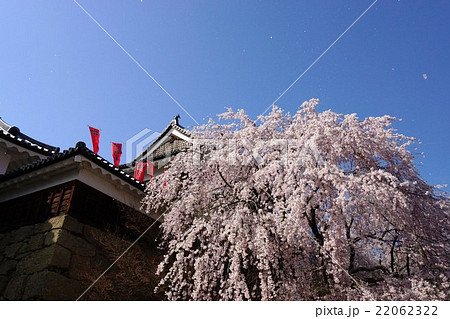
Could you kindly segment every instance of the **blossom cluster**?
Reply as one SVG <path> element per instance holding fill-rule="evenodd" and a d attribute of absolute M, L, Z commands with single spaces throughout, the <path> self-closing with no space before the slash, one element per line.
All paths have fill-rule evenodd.
<path fill-rule="evenodd" d="M 259 118 L 259 124 L 249 118 L 244 111 L 229 111 L 195 130 L 193 147 L 177 155 L 166 170 L 164 178 L 155 179 L 148 187 L 145 202 L 147 211 L 165 213 L 162 225 L 163 247 L 167 253 L 158 271 L 162 278 L 158 288 L 165 291 L 169 299 L 218 300 L 344 300 L 371 299 L 395 300 L 428 299 L 448 299 L 449 275 L 449 198 L 425 182 L 414 167 L 414 156 L 410 149 L 415 139 L 399 134 L 392 126 L 395 118 L 388 116 L 359 119 L 356 114 L 342 115 L 331 111 L 317 112 L 318 99 L 311 99 L 303 104 L 293 116 L 274 106 L 270 114 Z"/>

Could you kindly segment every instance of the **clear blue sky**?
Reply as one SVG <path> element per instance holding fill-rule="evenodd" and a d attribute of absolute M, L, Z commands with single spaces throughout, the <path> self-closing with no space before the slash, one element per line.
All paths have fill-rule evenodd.
<path fill-rule="evenodd" d="M 77 0 L 198 122 L 223 111 L 224 107 L 243 108 L 254 117 L 263 112 L 374 0 L 282 1 L 243 1 Z M 182 124 L 189 127 L 195 124 L 72 0 L 21 0 L 23 1 L 0 1 L 0 117 L 33 137 L 66 150 L 81 139 L 91 145 L 87 124 L 102 129 L 100 154 L 111 161 L 110 142 L 123 142 L 144 128 L 161 132 L 175 114 L 180 113 Z M 340 113 L 358 113 L 360 117 L 389 114 L 404 119 L 395 125 L 402 133 L 419 138 L 422 142 L 421 149 L 425 154 L 418 167 L 423 177 L 433 184 L 450 183 L 450 111 L 450 2 L 442 0 L 379 0 L 277 104 L 292 113 L 305 100 L 315 96 L 321 100 L 320 110 L 330 109 Z"/>

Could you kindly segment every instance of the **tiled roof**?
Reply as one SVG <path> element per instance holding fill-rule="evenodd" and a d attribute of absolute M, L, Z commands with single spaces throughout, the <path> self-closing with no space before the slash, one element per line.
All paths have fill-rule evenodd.
<path fill-rule="evenodd" d="M 180 115 L 176 115 L 169 124 L 159 136 L 152 143 L 152 144 L 147 147 L 142 153 L 135 157 L 138 158 L 144 157 L 146 156 L 148 151 L 151 147 L 157 143 L 172 129 L 174 129 L 180 132 L 189 137 L 191 136 L 191 132 L 180 125 L 178 119 L 179 121 Z M 132 167 L 136 164 L 134 159 L 131 163 L 127 163 L 119 166 L 123 169 Z M 163 156 L 158 156 L 160 157 L 155 157 L 154 160 L 156 160 L 165 157 Z M 176 150 L 170 155 L 174 155 L 180 152 Z"/>
<path fill-rule="evenodd" d="M 21 132 L 19 128 L 15 126 L 12 126 L 7 123 L 0 117 L 0 137 L 25 148 L 36 152 L 45 155 L 50 155 L 55 154 L 59 152 L 59 147 L 55 147 L 36 140 L 32 138 Z"/>
<path fill-rule="evenodd" d="M 170 123 L 161 136 L 164 135 L 164 132 L 166 132 L 170 130 L 170 128 L 174 128 L 186 135 L 189 136 L 191 136 L 191 131 L 188 130 L 179 124 L 179 120 L 180 116 L 178 115 L 174 117 Z"/>
<path fill-rule="evenodd" d="M 135 187 L 143 191 L 145 188 L 145 184 L 140 182 L 130 175 L 115 166 L 111 163 L 87 148 L 85 142 L 78 142 L 74 148 L 70 148 L 60 153 L 57 153 L 45 159 L 26 165 L 0 176 L 0 183 L 7 180 L 14 178 L 21 175 L 53 164 L 77 155 L 82 155 L 104 169 Z"/>

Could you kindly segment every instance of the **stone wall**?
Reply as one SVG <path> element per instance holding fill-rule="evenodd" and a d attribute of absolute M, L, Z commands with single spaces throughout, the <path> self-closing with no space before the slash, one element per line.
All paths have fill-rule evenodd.
<path fill-rule="evenodd" d="M 95 259 L 96 264 L 102 261 L 102 251 L 95 238 L 99 230 L 87 225 L 83 225 L 73 218 L 68 216 L 58 216 L 36 225 L 25 226 L 11 232 L 0 235 L 0 300 L 74 300 L 91 284 L 83 279 L 83 270 L 88 269 Z"/>

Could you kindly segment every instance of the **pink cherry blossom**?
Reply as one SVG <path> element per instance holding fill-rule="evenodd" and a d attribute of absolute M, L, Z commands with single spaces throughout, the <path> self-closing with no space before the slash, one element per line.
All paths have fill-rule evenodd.
<path fill-rule="evenodd" d="M 391 126 L 395 118 L 388 116 L 359 119 L 356 114 L 342 115 L 331 111 L 317 112 L 318 99 L 312 99 L 303 104 L 293 116 L 275 106 L 269 115 L 260 117 L 257 124 L 242 111 L 229 110 L 195 130 L 192 148 L 175 156 L 166 171 L 166 188 L 161 177 L 148 185 L 145 203 L 147 211 L 165 212 L 162 228 L 163 247 L 166 251 L 165 258 L 157 270 L 162 277 L 159 287 L 172 300 L 394 300 L 449 299 L 449 197 L 424 181 L 414 167 L 414 157 L 410 147 L 416 140 L 400 134 Z"/>

